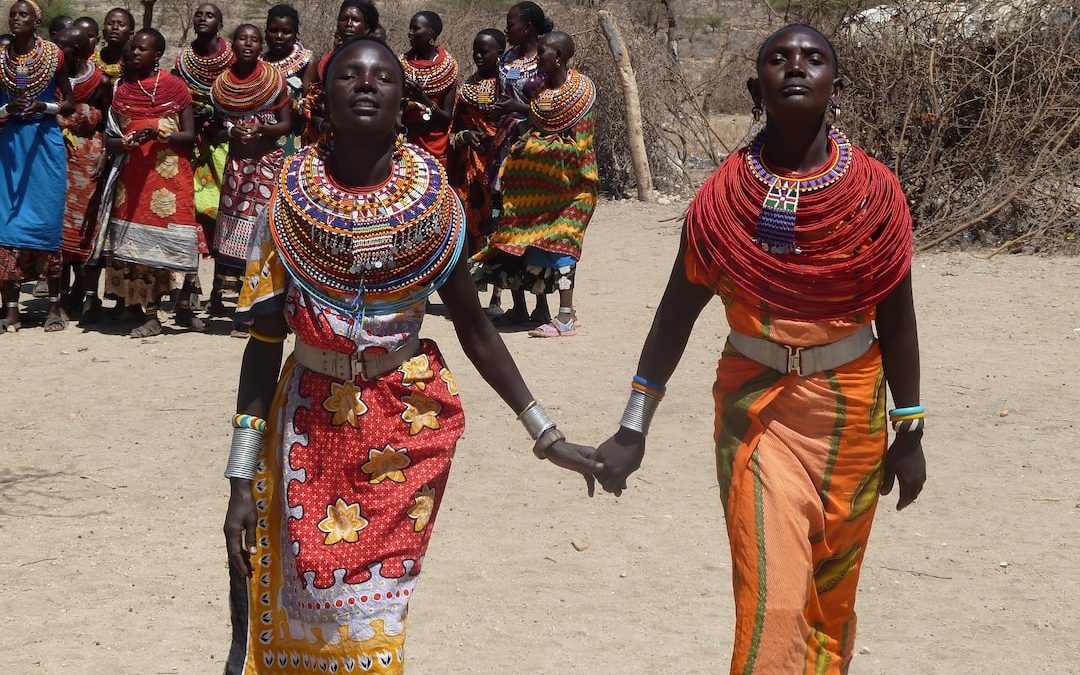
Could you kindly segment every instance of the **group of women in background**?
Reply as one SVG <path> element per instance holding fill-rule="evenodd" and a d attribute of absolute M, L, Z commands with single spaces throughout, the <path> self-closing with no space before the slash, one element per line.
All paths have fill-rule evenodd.
<path fill-rule="evenodd" d="M 305 145 L 332 141 L 333 131 L 322 108 L 326 65 L 336 49 L 359 35 L 387 39 L 371 0 L 345 0 L 338 11 L 333 48 L 319 60 L 299 41 L 300 17 L 290 5 L 271 7 L 264 28 L 244 23 L 224 39 L 222 10 L 210 3 L 197 6 L 192 17 L 193 41 L 182 49 L 171 69 L 162 66 L 165 38 L 152 27 L 152 2 L 138 31 L 133 14 L 119 7 L 108 12 L 100 29 L 95 19 L 58 17 L 49 24 L 50 41 L 38 36 L 42 11 L 32 0 L 21 0 L 10 7 L 12 42 L 0 52 L 5 74 L 1 115 L 10 119 L 2 146 L 10 176 L 0 200 L 6 218 L 0 222 L 0 278 L 4 299 L 3 332 L 17 332 L 22 326 L 19 297 L 20 282 L 44 277 L 50 302 L 44 330 L 62 330 L 73 315 L 86 325 L 103 318 L 98 279 L 104 270 L 104 294 L 117 301 L 108 318 L 136 322 L 129 335 L 144 338 L 162 332 L 161 302 L 169 294 L 175 302 L 175 324 L 199 331 L 207 325 L 197 314 L 200 259 L 212 254 L 215 271 L 206 309 L 210 316 L 232 316 L 223 298 L 242 273 L 256 220 L 268 204 L 284 160 Z M 575 49 L 569 35 L 552 33 L 552 23 L 534 2 L 521 2 L 508 12 L 506 32 L 486 28 L 473 41 L 474 74 L 462 77 L 456 58 L 438 43 L 444 25 L 436 12 L 419 11 L 408 24 L 408 49 L 399 57 L 407 79 L 401 133 L 439 161 L 466 208 L 468 247 L 477 284 L 496 286 L 487 314 L 497 323 L 522 325 L 539 337 L 569 336 L 577 332 L 572 290 L 584 232 L 596 203 L 598 181 L 592 139 L 593 83 L 568 65 Z M 502 311 L 500 289 L 509 289 L 515 301 L 510 313 Z M 544 296 L 559 292 L 560 311 L 551 315 Z M 524 307 L 526 290 L 541 298 L 531 316 Z M 234 324 L 233 336 L 247 336 L 243 323 Z M 21 85 L 24 70 L 33 87 Z"/>
<path fill-rule="evenodd" d="M 473 39 L 474 74 L 462 79 L 453 56 L 437 43 L 444 25 L 435 12 L 418 12 L 409 23 L 409 49 L 399 57 L 387 46 L 376 8 L 367 0 L 344 0 L 338 13 L 334 47 L 318 61 L 297 40 L 301 21 L 291 6 L 272 7 L 264 31 L 247 23 L 221 39 L 222 13 L 212 3 L 199 6 L 192 19 L 196 36 L 168 73 L 161 65 L 166 40 L 119 8 L 107 14 L 99 50 L 96 21 L 79 18 L 46 41 L 36 35 L 43 13 L 32 0 L 17 0 L 9 10 L 12 38 L 0 53 L 0 269 L 5 333 L 20 329 L 19 282 L 44 274 L 49 300 L 46 331 L 65 328 L 64 265 L 73 269 L 85 316 L 98 312 L 97 271 L 106 268 L 105 290 L 139 318 L 135 338 L 160 333 L 159 304 L 177 276 L 176 323 L 200 330 L 192 303 L 201 256 L 216 256 L 210 312 L 227 313 L 221 299 L 230 276 L 243 274 L 234 332 L 247 336 L 228 463 L 230 494 L 224 529 L 230 565 L 234 638 L 225 673 L 403 673 L 406 619 L 465 419 L 457 383 L 436 343 L 419 337 L 428 298 L 439 291 L 467 357 L 524 425 L 536 455 L 619 495 L 643 460 L 648 429 L 702 309 L 719 294 L 732 329 L 717 368 L 715 454 L 732 558 L 736 613 L 732 673 L 847 673 L 854 652 L 856 590 L 878 498 L 900 483 L 899 509 L 916 500 L 925 480 L 918 335 L 911 286 L 912 221 L 899 181 L 836 128 L 843 85 L 836 52 L 821 32 L 794 23 L 763 41 L 748 88 L 765 129 L 724 162 L 691 203 L 671 276 L 630 385 L 629 401 L 616 433 L 596 449 L 569 443 L 526 384 L 490 319 L 535 323 L 535 337 L 572 336 L 578 328 L 572 297 L 584 233 L 597 201 L 592 80 L 570 67 L 575 42 L 530 1 L 508 11 L 505 32 L 484 29 Z M 512 291 L 514 306 L 502 314 L 498 291 L 484 312 L 475 283 Z M 559 294 L 559 311 L 525 309 L 524 293 Z M 283 342 L 291 332 L 296 346 L 285 361 Z"/>

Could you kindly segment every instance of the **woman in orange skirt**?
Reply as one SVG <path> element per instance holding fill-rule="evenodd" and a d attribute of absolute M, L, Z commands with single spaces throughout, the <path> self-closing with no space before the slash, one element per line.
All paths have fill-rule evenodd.
<path fill-rule="evenodd" d="M 766 129 L 747 147 L 731 155 L 701 189 L 688 211 L 682 246 L 645 345 L 618 433 L 599 448 L 605 469 L 598 477 L 606 489 L 619 494 L 643 459 L 647 429 L 699 315 L 715 293 L 722 297 L 731 331 L 717 367 L 715 441 L 717 469 L 732 557 L 736 622 L 731 673 L 846 673 L 854 650 L 856 588 L 879 494 L 888 494 L 898 479 L 901 509 L 917 498 L 926 477 L 921 440 L 925 411 L 919 403 L 919 348 L 911 284 L 912 222 L 900 184 L 890 171 L 853 144 L 836 128 L 842 88 L 835 51 L 824 35 L 804 25 L 791 25 L 776 32 L 763 43 L 749 87 L 757 114 L 767 113 Z M 896 407 L 886 416 L 886 386 Z M 887 417 L 897 435 L 888 446 Z"/>

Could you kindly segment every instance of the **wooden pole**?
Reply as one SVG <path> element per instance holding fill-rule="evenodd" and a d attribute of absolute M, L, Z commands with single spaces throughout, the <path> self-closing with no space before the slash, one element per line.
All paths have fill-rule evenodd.
<path fill-rule="evenodd" d="M 614 17 L 606 10 L 599 10 L 600 27 L 606 38 L 619 72 L 624 101 L 630 153 L 637 184 L 638 197 L 640 201 L 651 203 L 656 201 L 656 197 L 643 134 L 641 108 L 636 78 L 630 58 Z"/>

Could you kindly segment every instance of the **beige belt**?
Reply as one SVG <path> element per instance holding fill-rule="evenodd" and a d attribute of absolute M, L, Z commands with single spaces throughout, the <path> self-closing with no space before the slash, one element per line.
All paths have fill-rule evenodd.
<path fill-rule="evenodd" d="M 340 380 L 352 381 L 358 377 L 363 380 L 374 380 L 394 370 L 417 353 L 419 346 L 419 338 L 414 334 L 403 344 L 395 350 L 383 353 L 365 350 L 358 354 L 347 354 L 313 347 L 299 340 L 295 342 L 294 357 L 298 364 L 312 371 Z"/>
<path fill-rule="evenodd" d="M 795 372 L 801 376 L 834 369 L 855 360 L 865 354 L 873 345 L 875 338 L 872 328 L 868 325 L 851 335 L 832 343 L 814 347 L 794 347 L 732 331 L 728 337 L 729 343 L 743 356 L 784 374 Z"/>

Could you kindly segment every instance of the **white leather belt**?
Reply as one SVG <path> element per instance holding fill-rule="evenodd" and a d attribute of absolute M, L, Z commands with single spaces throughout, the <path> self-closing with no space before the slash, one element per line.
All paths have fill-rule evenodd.
<path fill-rule="evenodd" d="M 376 379 L 396 369 L 416 354 L 419 347 L 419 338 L 414 334 L 403 344 L 395 350 L 383 353 L 365 350 L 357 354 L 347 354 L 313 347 L 299 340 L 295 342 L 294 357 L 298 364 L 312 371 L 340 380 L 352 381 L 358 378 L 366 381 Z"/>
<path fill-rule="evenodd" d="M 784 374 L 794 372 L 801 376 L 834 369 L 855 360 L 867 352 L 873 344 L 875 338 L 871 326 L 867 325 L 852 335 L 832 343 L 813 347 L 794 347 L 732 331 L 728 337 L 729 343 L 743 356 Z"/>

